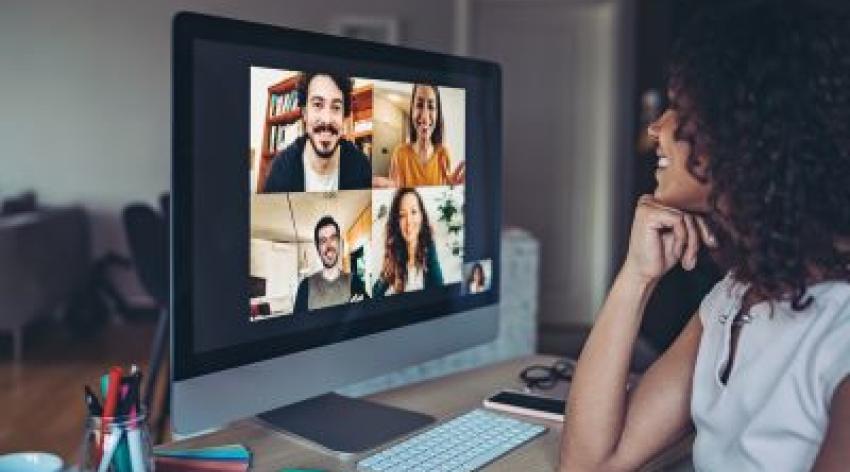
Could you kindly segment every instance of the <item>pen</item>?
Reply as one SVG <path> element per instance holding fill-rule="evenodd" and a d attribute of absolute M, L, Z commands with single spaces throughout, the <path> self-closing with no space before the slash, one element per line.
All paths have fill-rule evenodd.
<path fill-rule="evenodd" d="M 137 415 L 139 411 L 140 385 L 141 372 L 135 364 L 130 367 L 129 388 L 127 398 L 128 410 L 131 421 L 131 425 L 128 429 L 127 436 L 131 468 L 132 472 L 145 472 L 145 468 L 142 451 L 140 426 L 137 422 Z"/>
<path fill-rule="evenodd" d="M 121 367 L 115 366 L 110 368 L 107 381 L 106 395 L 104 400 L 103 415 L 101 418 L 101 431 L 104 438 L 109 427 L 109 422 L 115 415 L 118 403 L 120 392 L 120 381 L 122 373 Z M 103 447 L 101 447 L 100 454 L 101 458 L 103 454 Z M 100 462 L 103 463 L 103 458 Z"/>
<path fill-rule="evenodd" d="M 132 364 L 130 370 L 131 384 L 131 392 L 133 400 L 131 406 L 138 412 L 140 409 L 140 404 L 141 394 L 140 390 L 141 386 L 142 373 L 136 364 Z"/>
<path fill-rule="evenodd" d="M 88 385 L 84 385 L 84 401 L 91 418 L 100 418 L 102 414 L 102 408 L 98 399 L 97 395 L 94 394 Z M 99 459 L 102 437 L 99 431 L 95 431 L 93 439 L 95 447 L 88 453 L 94 456 L 95 462 L 96 464 Z"/>
<path fill-rule="evenodd" d="M 142 381 L 143 377 L 143 373 L 135 364 L 130 367 L 132 372 L 135 368 L 136 384 L 136 397 L 135 406 L 137 411 L 140 411 L 142 404 L 143 399 L 141 390 L 143 383 Z M 150 405 L 144 404 L 145 408 L 149 409 Z"/>
<path fill-rule="evenodd" d="M 100 423 L 100 428 L 97 435 L 96 448 L 94 452 L 95 458 L 96 459 L 95 464 L 98 464 L 102 458 L 104 442 L 106 438 L 104 435 L 105 432 L 103 415 L 103 408 L 101 408 Z M 107 398 L 109 382 L 109 373 L 102 375 L 100 379 L 100 394 L 104 404 Z"/>
<path fill-rule="evenodd" d="M 102 408 L 99 402 L 97 396 L 93 392 L 88 385 L 84 385 L 85 395 L 84 400 L 90 415 L 93 416 L 98 417 L 102 415 Z"/>
<path fill-rule="evenodd" d="M 122 376 L 120 384 L 120 394 L 115 416 L 125 416 L 129 415 L 134 402 L 132 398 L 132 393 L 134 378 L 131 376 Z"/>

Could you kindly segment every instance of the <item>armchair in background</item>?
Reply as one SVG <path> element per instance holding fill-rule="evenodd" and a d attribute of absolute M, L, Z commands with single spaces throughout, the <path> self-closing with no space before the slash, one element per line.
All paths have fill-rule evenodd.
<path fill-rule="evenodd" d="M 13 360 L 20 361 L 23 355 L 23 342 L 24 328 L 39 317 L 50 315 L 65 303 L 86 279 L 92 265 L 89 221 L 85 211 L 77 206 L 67 208 L 31 209 L 0 217 L 0 294 L 0 332 L 11 332 L 13 339 Z"/>

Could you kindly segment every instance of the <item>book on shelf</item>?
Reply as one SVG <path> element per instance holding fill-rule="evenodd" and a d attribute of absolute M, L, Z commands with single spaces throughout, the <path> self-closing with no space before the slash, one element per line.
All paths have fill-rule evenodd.
<path fill-rule="evenodd" d="M 281 134 L 278 150 L 281 150 L 287 147 L 295 141 L 298 137 L 302 135 L 303 131 L 303 125 L 301 121 L 297 121 L 288 125 L 285 125 Z"/>
<path fill-rule="evenodd" d="M 303 134 L 303 125 L 300 120 L 286 125 L 274 125 L 269 128 L 268 153 L 275 153 L 284 149 L 294 142 L 297 138 Z"/>
<path fill-rule="evenodd" d="M 277 93 L 273 93 L 270 95 L 269 116 L 270 118 L 290 112 L 298 107 L 297 98 L 297 90 L 292 90 L 283 94 Z"/>
<path fill-rule="evenodd" d="M 276 148 L 277 136 L 277 131 L 278 127 L 277 125 L 273 125 L 270 129 L 269 134 L 269 149 L 268 147 L 269 152 L 274 152 Z"/>
<path fill-rule="evenodd" d="M 280 151 L 281 150 L 285 147 L 284 145 L 285 141 L 285 137 L 287 133 L 287 130 L 285 126 L 280 126 L 278 131 L 278 135 L 276 143 L 276 151 Z"/>

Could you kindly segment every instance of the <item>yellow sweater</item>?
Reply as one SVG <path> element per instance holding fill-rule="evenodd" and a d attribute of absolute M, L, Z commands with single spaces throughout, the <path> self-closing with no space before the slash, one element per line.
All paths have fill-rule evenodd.
<path fill-rule="evenodd" d="M 391 158 L 391 178 L 396 178 L 398 186 L 405 187 L 413 187 L 435 185 L 448 185 L 448 174 L 450 167 L 450 159 L 446 148 L 440 144 L 436 146 L 433 153 L 424 164 L 420 162 L 418 154 L 411 144 L 401 144 L 395 149 Z"/>

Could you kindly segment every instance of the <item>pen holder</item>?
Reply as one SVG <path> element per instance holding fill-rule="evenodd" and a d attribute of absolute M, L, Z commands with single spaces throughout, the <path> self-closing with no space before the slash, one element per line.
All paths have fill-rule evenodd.
<path fill-rule="evenodd" d="M 110 417 L 89 416 L 86 421 L 85 433 L 80 453 L 79 472 L 154 472 L 154 465 L 152 447 L 147 420 L 146 411 L 142 411 L 138 414 Z"/>

